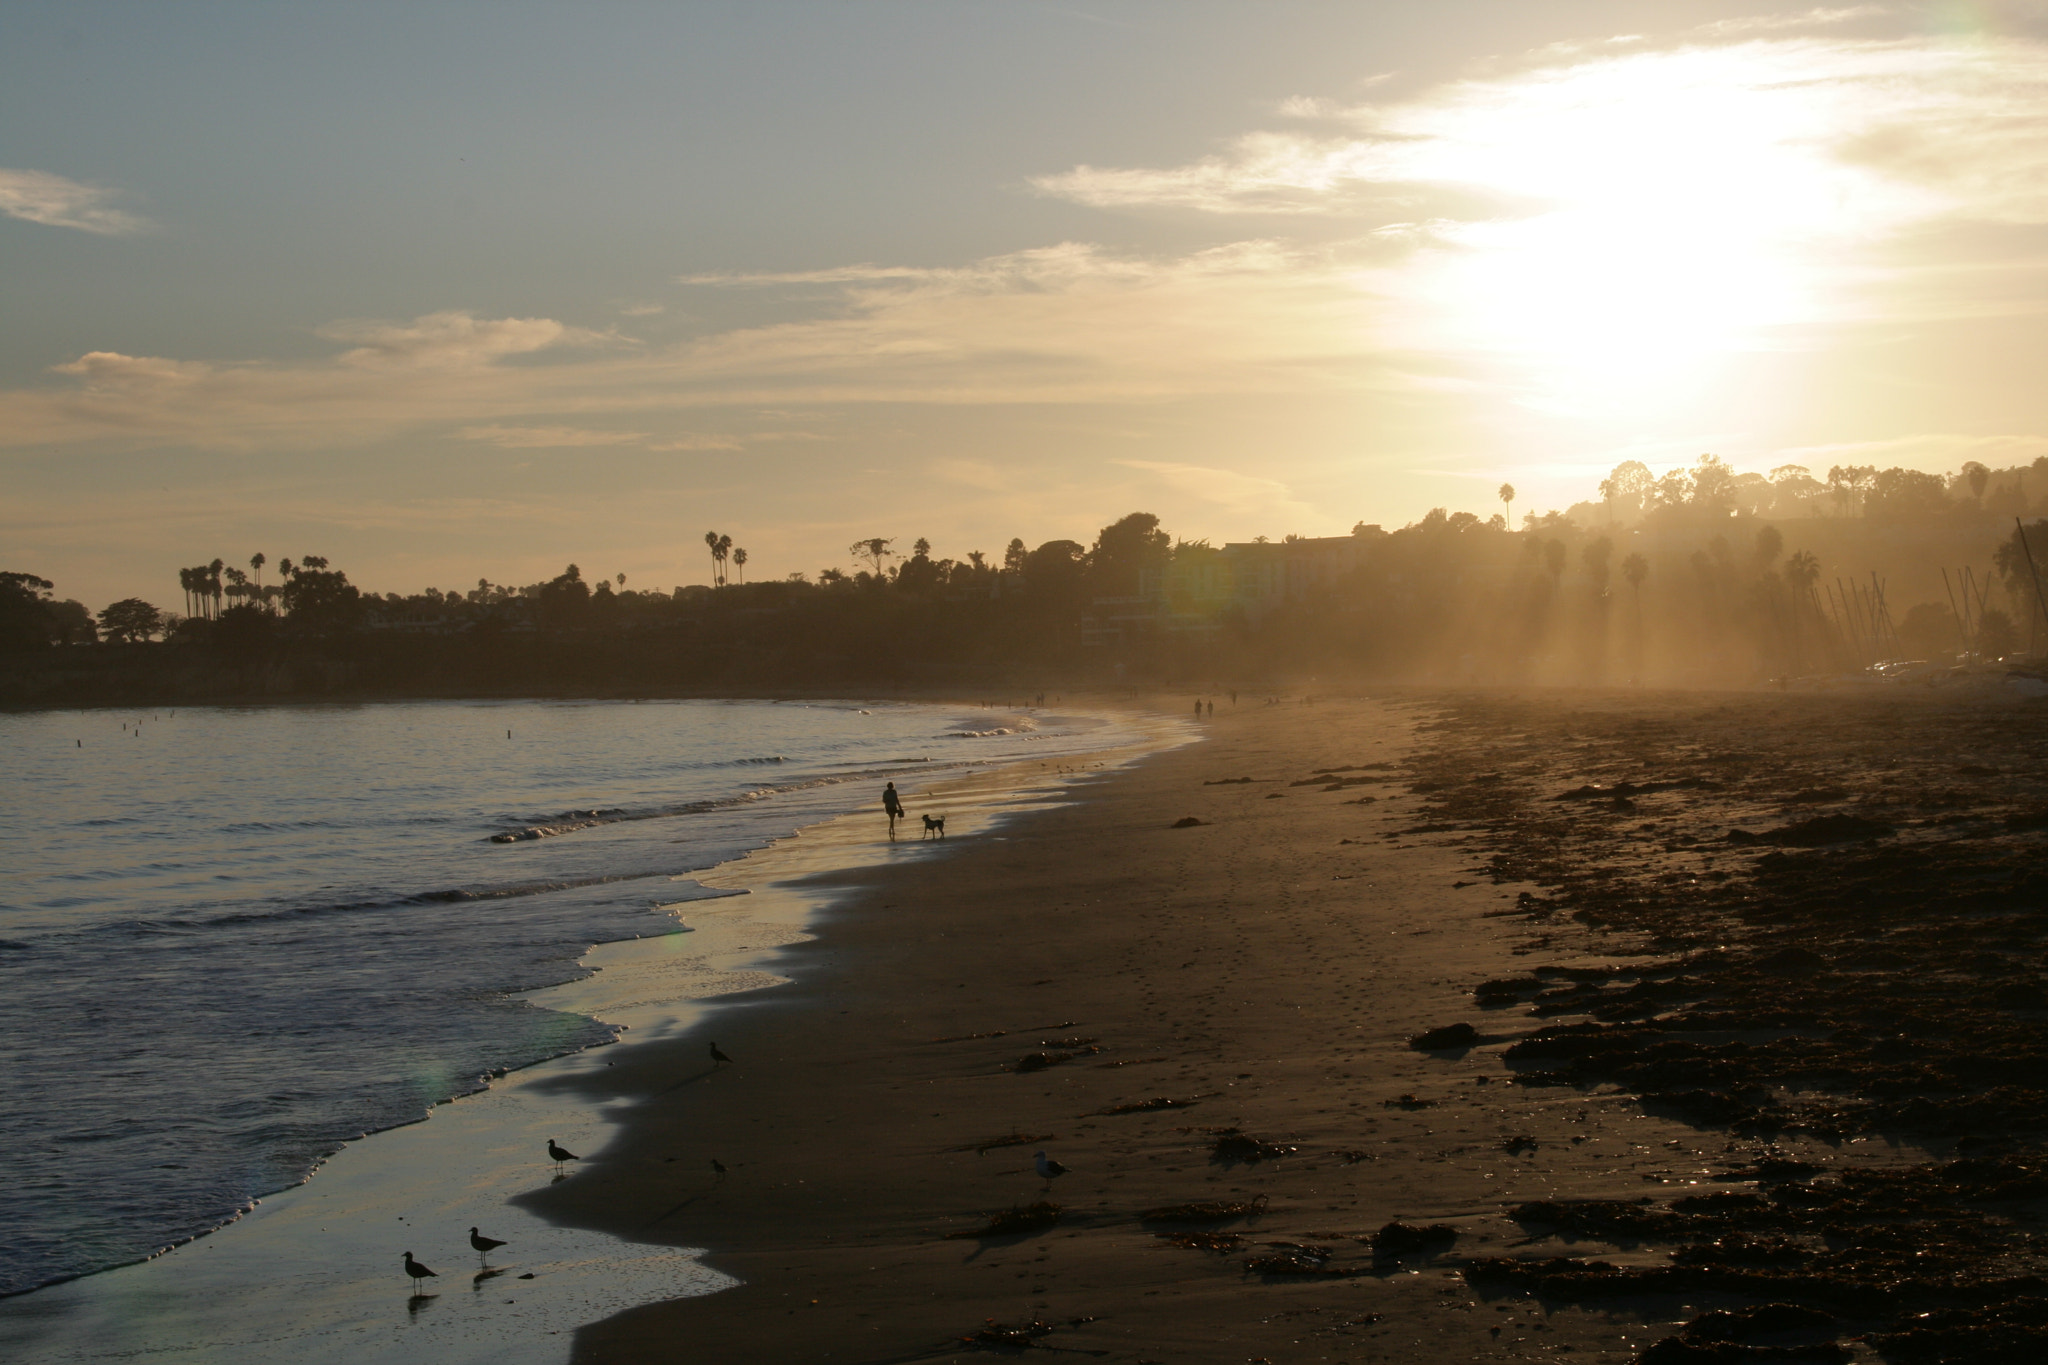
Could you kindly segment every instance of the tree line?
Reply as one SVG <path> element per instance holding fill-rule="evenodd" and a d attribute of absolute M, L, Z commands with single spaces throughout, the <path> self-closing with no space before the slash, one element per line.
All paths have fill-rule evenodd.
<path fill-rule="evenodd" d="M 1837 466 L 1823 479 L 1790 465 L 1763 476 L 1740 474 L 1712 455 L 1658 477 L 1631 460 L 1600 483 L 1599 499 L 1509 522 L 1515 490 L 1500 489 L 1503 511 L 1488 517 L 1441 509 L 1394 531 L 1360 523 L 1348 538 L 1264 540 L 1222 547 L 1174 538 L 1151 513 L 1133 512 L 1082 540 L 1010 541 L 999 555 L 938 556 L 927 538 L 863 537 L 817 574 L 746 582 L 746 554 L 727 533 L 706 533 L 712 584 L 664 591 L 628 588 L 626 575 L 587 578 L 577 564 L 544 581 L 402 594 L 364 592 L 320 555 L 229 566 L 222 558 L 178 571 L 182 613 L 131 597 L 93 614 L 33 574 L 0 574 L 0 644 L 15 658 L 61 646 L 151 643 L 227 690 L 295 691 L 315 672 L 377 686 L 579 685 L 600 674 L 634 686 L 813 685 L 1088 671 L 1123 677 L 1333 670 L 1390 678 L 1587 683 L 1658 680 L 1731 682 L 1857 668 L 1888 657 L 2007 654 L 2048 636 L 2034 558 L 2048 543 L 2014 530 L 1992 534 L 1993 513 L 2048 494 L 2048 461 L 2002 470 L 1967 464 L 1950 476 Z M 1947 600 L 1912 600 L 1861 561 L 1904 526 L 1962 546 Z M 1342 562 L 1342 573 L 1288 576 L 1310 562 Z M 1234 569 L 1236 588 L 1214 589 L 1217 566 Z M 1255 566 L 1271 588 L 1244 589 Z"/>

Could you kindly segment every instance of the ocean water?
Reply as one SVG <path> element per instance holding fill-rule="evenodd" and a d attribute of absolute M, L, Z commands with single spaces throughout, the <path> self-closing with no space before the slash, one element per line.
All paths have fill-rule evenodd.
<path fill-rule="evenodd" d="M 606 1026 L 512 998 L 512 993 L 570 979 L 589 944 L 674 930 L 681 905 L 710 893 L 685 878 L 813 822 L 877 802 L 885 779 L 906 790 L 975 766 L 1094 752 L 1134 738 L 1112 717 L 906 705 L 684 701 L 437 703 L 0 714 L 0 870 L 0 1132 L 7 1134 L 8 1193 L 0 1202 L 0 1293 L 12 1293 L 141 1258 L 231 1220 L 264 1194 L 298 1183 L 347 1139 L 420 1118 L 429 1106 L 478 1088 L 485 1075 L 610 1040 Z"/>

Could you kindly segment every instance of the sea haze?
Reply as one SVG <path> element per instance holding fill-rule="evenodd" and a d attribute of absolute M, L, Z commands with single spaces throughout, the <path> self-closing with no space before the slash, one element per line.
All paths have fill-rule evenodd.
<path fill-rule="evenodd" d="M 515 1001 L 511 993 L 571 978 L 588 944 L 673 930 L 676 903 L 712 893 L 672 877 L 713 866 L 819 819 L 877 802 L 885 779 L 907 788 L 968 766 L 1099 750 L 1128 738 L 1116 723 L 1095 717 L 907 705 L 685 701 L 677 702 L 439 703 L 0 715 L 0 746 L 13 773 L 0 798 L 0 1120 L 8 1141 L 9 1198 L 0 1204 L 0 1294 L 136 1260 L 233 1218 L 255 1198 L 299 1181 L 346 1139 L 411 1120 L 489 1074 L 610 1039 L 604 1024 Z"/>

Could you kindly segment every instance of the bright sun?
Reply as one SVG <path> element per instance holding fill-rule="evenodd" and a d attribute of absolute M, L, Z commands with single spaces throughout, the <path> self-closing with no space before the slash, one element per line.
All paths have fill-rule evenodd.
<path fill-rule="evenodd" d="M 1834 250 L 1904 212 L 1898 190 L 1834 155 L 1850 114 L 1827 83 L 1791 79 L 1783 49 L 1737 48 L 1642 54 L 1542 72 L 1518 82 L 1477 84 L 1391 129 L 1411 140 L 1393 154 L 1404 177 L 1480 191 L 1502 206 L 1491 219 L 1430 225 L 1435 245 L 1407 269 L 1408 324 L 1422 327 L 1424 341 L 1473 353 L 1518 374 L 1525 403 L 1561 411 L 1621 413 L 1668 406 L 1705 387 L 1727 356 L 1787 345 L 1788 330 L 1821 317 Z"/>

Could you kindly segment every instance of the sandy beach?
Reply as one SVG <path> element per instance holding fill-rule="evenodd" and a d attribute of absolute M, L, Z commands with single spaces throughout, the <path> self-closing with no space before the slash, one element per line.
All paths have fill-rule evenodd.
<path fill-rule="evenodd" d="M 912 817 L 891 842 L 879 813 L 834 819 L 700 878 L 735 895 L 689 903 L 689 932 L 595 948 L 592 975 L 534 999 L 626 1028 L 624 1044 L 565 1057 L 349 1150 L 310 1184 L 171 1256 L 20 1300 L 56 1324 L 65 1359 L 113 1358 L 137 1340 L 169 1358 L 261 1360 L 271 1339 L 377 1359 L 559 1359 L 573 1325 L 575 1361 L 943 1361 L 1040 1348 L 1129 1363 L 1573 1359 L 1661 1364 L 1740 1360 L 2034 1361 L 2048 1336 L 2048 1164 L 2041 843 L 2048 825 L 2048 739 L 2036 708 L 1887 694 L 1395 694 L 1220 706 L 1192 745 L 1163 725 L 1151 746 L 990 770 L 906 794 Z M 389 1275 L 392 1228 L 485 1221 L 517 1239 L 498 1270 L 423 1310 Z M 298 1315 L 270 1322 L 256 1309 L 281 1276 L 304 1287 Z M 582 1153 L 559 1173 L 532 1155 L 545 1134 Z M 922 838 L 923 813 L 949 815 L 946 841 Z"/>
<path fill-rule="evenodd" d="M 586 1086 L 623 1125 L 620 1138 L 570 1179 L 524 1200 L 536 1213 L 641 1240 L 703 1247 L 739 1288 L 629 1311 L 579 1333 L 577 1361 L 949 1360 L 1024 1342 L 1131 1362 L 1632 1358 L 1666 1337 L 1662 1360 L 1713 1336 L 1819 1348 L 1826 1359 L 1858 1359 L 1917 1297 L 1910 1273 L 1876 1306 L 1839 1198 L 1828 1243 L 1784 1209 L 1875 1180 L 1917 1180 L 1970 1141 L 1893 1122 L 1755 1122 L 1644 1097 L 1644 1078 L 1503 1055 L 1541 1031 L 1598 1030 L 1655 1013 L 1603 1004 L 1699 961 L 1702 926 L 1724 960 L 1749 952 L 1740 914 L 1692 925 L 1601 922 L 1585 885 L 1708 879 L 1785 848 L 1781 842 L 1649 839 L 1587 859 L 1578 890 L 1512 839 L 1539 804 L 1586 821 L 1536 841 L 1558 857 L 1611 828 L 1617 803 L 1683 827 L 1723 818 L 1698 807 L 1742 798 L 1756 824 L 1759 790 L 1812 775 L 1747 753 L 1744 784 L 1716 775 L 1717 744 L 1835 715 L 1904 753 L 1917 725 L 1928 762 L 1957 763 L 1943 726 L 2032 735 L 2033 714 L 1759 697 L 1581 698 L 1343 701 L 1219 707 L 1205 743 L 1162 753 L 944 857 L 824 879 L 835 906 L 772 963 L 792 984 L 739 998 L 688 1039 L 640 1047 Z M 1981 1224 L 1971 1235 L 1948 1208 L 1943 1235 L 1978 1239 L 1941 1266 L 1942 1302 L 1989 1312 L 2039 1250 L 1996 1233 L 1998 1191 L 1957 1188 Z M 1689 1241 L 1741 1258 L 1765 1222 L 1834 1259 L 1686 1270 Z M 1576 780 L 1646 779 L 1675 763 L 1699 780 L 1655 794 L 1556 800 Z M 1779 1298 L 1818 1304 L 1799 1322 L 1705 1317 Z M 1529 810 L 1451 809 L 1466 786 L 1523 793 Z M 1879 781 L 1884 759 L 1818 735 L 1811 746 Z M 992 1218 L 1045 1201 L 1037 1227 L 990 1232 Z M 2023 1166 L 2028 1139 L 2018 1130 L 1977 1137 Z M 1779 1096 L 1829 1098 L 1811 1075 L 1777 1082 Z M 1711 1044 L 1771 1033 L 1723 1016 Z M 1416 1036 L 1462 1022 L 1474 1030 L 1419 1049 Z M 1675 1062 L 1702 1090 L 1715 1058 Z M 1048 1180 L 1033 1170 L 1040 1149 L 1067 1171 Z M 1833 950 L 1820 944 L 1806 975 L 1823 978 Z M 1665 732 L 1698 726 L 1688 748 Z"/>

